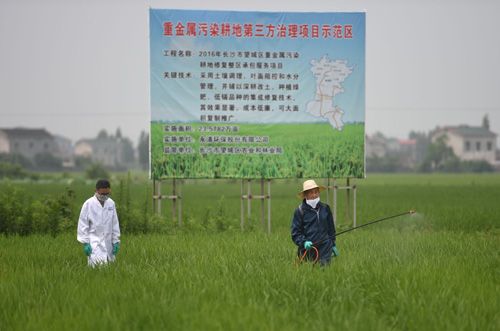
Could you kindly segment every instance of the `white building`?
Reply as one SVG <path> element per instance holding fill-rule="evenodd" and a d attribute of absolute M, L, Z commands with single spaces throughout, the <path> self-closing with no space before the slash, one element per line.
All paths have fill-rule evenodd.
<path fill-rule="evenodd" d="M 9 153 L 9 142 L 7 134 L 1 130 L 0 131 L 0 153 Z"/>
<path fill-rule="evenodd" d="M 462 125 L 458 126 L 448 126 L 434 130 L 430 133 L 431 141 L 434 142 L 440 137 L 447 134 L 448 139 L 446 143 L 452 148 L 455 155 L 462 160 L 486 160 L 491 164 L 495 164 L 496 156 L 496 148 L 497 134 L 494 133 L 483 127 L 473 127 L 466 125 Z"/>
<path fill-rule="evenodd" d="M 71 168 L 74 167 L 74 156 L 73 158 L 74 153 L 73 149 L 72 142 L 71 140 L 65 137 L 58 135 L 54 135 L 54 140 L 58 146 L 59 150 L 59 156 L 61 157 L 62 161 L 63 167 Z"/>
<path fill-rule="evenodd" d="M 370 158 L 371 157 L 376 157 L 381 158 L 385 156 L 387 152 L 386 142 L 384 138 L 381 137 L 376 135 L 370 136 L 366 135 L 365 138 L 366 157 Z"/>
<path fill-rule="evenodd" d="M 42 153 L 49 153 L 53 155 L 59 156 L 59 149 L 54 139 L 54 137 L 51 133 L 44 129 L 16 128 L 0 128 L 0 151 L 7 153 L 18 153 L 32 160 L 33 160 L 36 155 Z"/>

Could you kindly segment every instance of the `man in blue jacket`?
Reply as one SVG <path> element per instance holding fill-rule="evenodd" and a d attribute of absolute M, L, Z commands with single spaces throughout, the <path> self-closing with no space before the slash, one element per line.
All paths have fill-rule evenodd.
<path fill-rule="evenodd" d="M 291 234 L 293 242 L 298 246 L 298 252 L 300 259 L 304 253 L 304 249 L 308 251 L 305 259 L 312 260 L 316 259 L 316 252 L 313 248 L 313 243 L 335 235 L 335 227 L 331 210 L 328 204 L 320 202 L 319 194 L 326 188 L 323 186 L 318 186 L 314 180 L 306 180 L 303 184 L 303 190 L 297 194 L 298 198 L 302 199 L 302 203 L 296 209 L 294 213 L 291 228 Z M 322 265 L 326 265 L 330 263 L 332 252 L 335 258 L 338 256 L 338 251 L 335 246 L 335 237 L 323 241 L 315 246 L 318 252 L 318 260 Z"/>

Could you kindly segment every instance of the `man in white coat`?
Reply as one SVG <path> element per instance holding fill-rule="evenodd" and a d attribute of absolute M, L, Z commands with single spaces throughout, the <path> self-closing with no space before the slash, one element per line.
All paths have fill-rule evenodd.
<path fill-rule="evenodd" d="M 97 182 L 94 196 L 90 198 L 83 204 L 79 218 L 77 233 L 77 240 L 84 245 L 84 249 L 85 253 L 88 257 L 88 262 L 89 266 L 94 266 L 100 264 L 105 264 L 109 261 L 114 261 L 119 248 L 119 242 L 120 232 L 118 219 L 114 201 L 109 198 L 110 192 L 110 183 L 106 180 L 102 179 Z"/>

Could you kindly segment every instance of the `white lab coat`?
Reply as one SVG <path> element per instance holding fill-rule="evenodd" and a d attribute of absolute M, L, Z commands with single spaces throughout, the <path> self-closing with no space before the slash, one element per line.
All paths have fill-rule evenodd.
<path fill-rule="evenodd" d="M 119 243 L 120 232 L 118 219 L 114 201 L 108 198 L 102 206 L 95 194 L 83 204 L 79 218 L 77 232 L 77 239 L 81 244 L 90 243 L 92 249 L 92 253 L 88 259 L 88 264 L 92 266 L 99 264 L 104 264 L 110 261 L 114 261 L 116 257 L 112 254 L 114 243 Z"/>

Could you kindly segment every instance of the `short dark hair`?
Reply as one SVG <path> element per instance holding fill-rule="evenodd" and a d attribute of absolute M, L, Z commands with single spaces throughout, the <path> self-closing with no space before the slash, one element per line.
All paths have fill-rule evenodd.
<path fill-rule="evenodd" d="M 104 179 L 101 179 L 97 181 L 96 186 L 96 190 L 98 190 L 104 188 L 110 188 L 110 182 L 108 180 Z"/>

